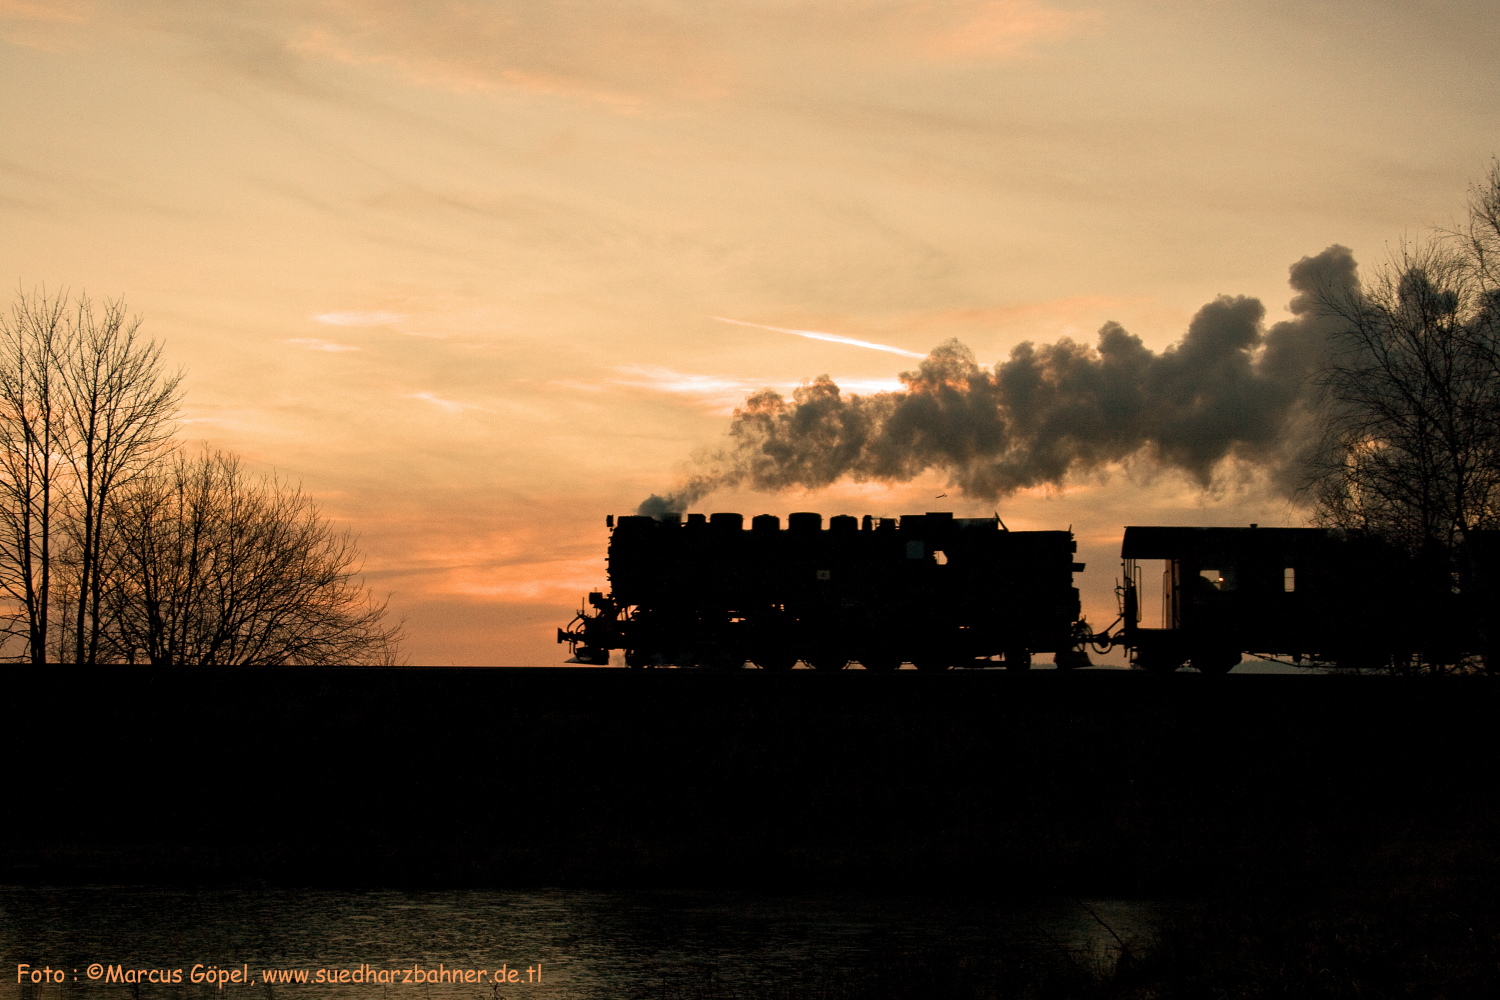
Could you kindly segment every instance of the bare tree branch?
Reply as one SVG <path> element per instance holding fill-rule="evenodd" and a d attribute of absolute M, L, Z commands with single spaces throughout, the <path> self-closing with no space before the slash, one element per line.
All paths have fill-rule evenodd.
<path fill-rule="evenodd" d="M 117 656 L 160 664 L 257 665 L 328 663 L 393 663 L 400 629 L 385 623 L 386 603 L 377 601 L 356 581 L 358 553 L 353 536 L 324 522 L 307 494 L 274 478 L 247 476 L 236 458 L 216 451 L 191 459 L 179 456 L 153 475 L 136 479 L 111 505 L 112 529 L 123 544 L 109 611 Z"/>
<path fill-rule="evenodd" d="M 214 452 L 189 461 L 170 449 L 171 420 L 178 404 L 181 375 L 163 373 L 161 347 L 140 335 L 140 324 L 118 300 L 96 306 L 86 296 L 22 292 L 7 316 L 0 317 L 0 651 L 30 662 L 94 663 L 106 659 L 176 664 L 395 663 L 400 627 L 385 624 L 385 603 L 374 600 L 356 580 L 358 553 L 352 534 L 333 530 L 302 491 L 272 478 L 247 476 L 235 458 Z"/>
<path fill-rule="evenodd" d="M 69 613 L 72 629 L 70 641 L 64 641 L 62 658 L 81 663 L 96 663 L 102 638 L 101 605 L 105 588 L 106 514 L 111 495 L 148 467 L 170 435 L 169 421 L 177 409 L 181 376 L 162 374 L 160 346 L 138 338 L 140 319 L 128 317 L 121 301 L 106 302 L 99 317 L 87 297 L 80 296 L 76 305 L 75 338 L 60 367 L 66 405 L 65 417 L 72 446 L 63 454 L 73 478 L 68 495 L 72 508 L 68 522 L 72 535 L 76 588 Z"/>
<path fill-rule="evenodd" d="M 1469 225 L 1464 231 L 1440 233 L 1425 243 L 1402 245 L 1364 287 L 1324 290 L 1318 299 L 1322 312 L 1338 321 L 1329 362 L 1321 369 L 1323 436 L 1306 484 L 1319 524 L 1374 533 L 1407 549 L 1431 592 L 1446 592 L 1455 585 L 1468 602 L 1467 617 L 1482 624 L 1493 619 L 1481 585 L 1475 532 L 1500 528 L 1500 250 L 1500 165 L 1494 166 L 1484 186 L 1471 192 Z M 1441 657 L 1434 657 L 1427 666 L 1441 669 Z"/>
<path fill-rule="evenodd" d="M 53 591 L 54 552 L 63 490 L 61 456 L 70 450 L 58 360 L 70 354 L 77 335 L 68 320 L 66 292 L 51 296 L 42 291 L 19 295 L 8 316 L 0 318 L 0 599 L 6 606 L 0 617 L 0 637 L 22 639 L 21 658 L 37 664 L 47 662 Z"/>

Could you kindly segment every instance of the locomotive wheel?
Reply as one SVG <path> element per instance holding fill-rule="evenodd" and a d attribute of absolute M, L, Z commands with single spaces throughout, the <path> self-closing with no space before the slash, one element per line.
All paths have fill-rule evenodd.
<path fill-rule="evenodd" d="M 1182 659 L 1160 654 L 1143 655 L 1138 653 L 1132 663 L 1137 668 L 1153 674 L 1169 674 L 1175 672 L 1182 664 Z"/>
<path fill-rule="evenodd" d="M 1334 658 L 1334 663 L 1337 668 L 1357 671 L 1362 670 L 1379 669 L 1390 662 L 1390 657 L 1372 648 L 1355 648 L 1339 649 Z"/>
<path fill-rule="evenodd" d="M 838 655 L 822 654 L 806 658 L 809 665 L 816 670 L 826 671 L 841 670 L 845 668 L 849 661 L 847 657 Z"/>
<path fill-rule="evenodd" d="M 1005 650 L 1004 657 L 1004 663 L 1005 669 L 1015 671 L 1025 671 L 1031 669 L 1031 655 L 1029 650 L 1022 649 Z"/>
<path fill-rule="evenodd" d="M 1213 651 L 1194 654 L 1190 661 L 1191 666 L 1203 674 L 1218 675 L 1228 674 L 1243 659 L 1239 652 Z"/>
<path fill-rule="evenodd" d="M 1055 665 L 1060 670 L 1068 670 L 1082 667 L 1093 666 L 1086 650 L 1078 649 L 1058 650 L 1054 656 Z"/>
<path fill-rule="evenodd" d="M 645 651 L 637 650 L 627 650 L 625 653 L 625 662 L 627 666 L 633 669 L 650 669 L 653 665 L 653 658 L 651 654 Z"/>
<path fill-rule="evenodd" d="M 859 661 L 867 671 L 882 672 L 891 672 L 899 669 L 902 661 L 895 656 L 871 654 L 868 658 L 861 658 Z"/>
<path fill-rule="evenodd" d="M 763 670 L 781 672 L 790 670 L 795 666 L 796 657 L 786 653 L 772 652 L 764 652 L 752 655 L 752 661 Z"/>

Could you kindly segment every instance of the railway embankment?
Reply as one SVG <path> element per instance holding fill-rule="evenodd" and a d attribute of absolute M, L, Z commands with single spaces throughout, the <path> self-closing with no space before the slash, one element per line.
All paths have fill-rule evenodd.
<path fill-rule="evenodd" d="M 1355 877 L 1414 856 L 1457 865 L 1500 831 L 1498 685 L 1486 679 L 1317 676 L 1151 676 L 1122 672 L 789 673 L 457 668 L 186 669 L 18 667 L 0 668 L 6 819 L 0 826 L 0 883 L 168 881 L 360 885 L 785 887 L 1161 894 Z"/>

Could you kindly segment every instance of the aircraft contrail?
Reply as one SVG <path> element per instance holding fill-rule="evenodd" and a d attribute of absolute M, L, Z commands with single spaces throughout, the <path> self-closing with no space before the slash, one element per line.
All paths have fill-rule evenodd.
<path fill-rule="evenodd" d="M 896 347 L 823 332 L 778 327 L 715 316 L 709 318 L 722 322 L 787 333 L 811 339 L 826 341 L 891 353 L 914 358 L 926 358 L 926 354 Z"/>

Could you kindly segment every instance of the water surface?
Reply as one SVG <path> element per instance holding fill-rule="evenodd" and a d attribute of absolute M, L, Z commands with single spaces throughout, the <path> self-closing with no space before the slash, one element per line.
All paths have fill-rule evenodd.
<path fill-rule="evenodd" d="M 197 890 L 107 886 L 56 888 L 0 888 L 0 955 L 6 963 L 4 997 L 32 1000 L 143 1000 L 216 995 L 241 1000 L 296 996 L 319 1000 L 445 1000 L 450 997 L 503 998 L 818 997 L 856 994 L 874 982 L 981 978 L 1016 962 L 1063 961 L 1101 969 L 1111 967 L 1122 949 L 1148 943 L 1156 914 L 1152 905 L 1114 900 L 1053 899 L 1023 902 L 880 895 L 758 895 L 753 893 L 532 891 L 350 892 L 275 889 Z M 250 983 L 193 984 L 196 975 L 247 969 Z M 31 983 L 32 969 L 64 969 L 63 981 Z M 281 971 L 308 973 L 308 984 L 269 982 Z M 325 977 L 368 978 L 371 982 L 317 983 L 320 969 Z M 180 971 L 181 983 L 150 982 L 153 969 L 160 980 Z M 88 977 L 91 963 L 104 970 L 97 980 Z"/>

